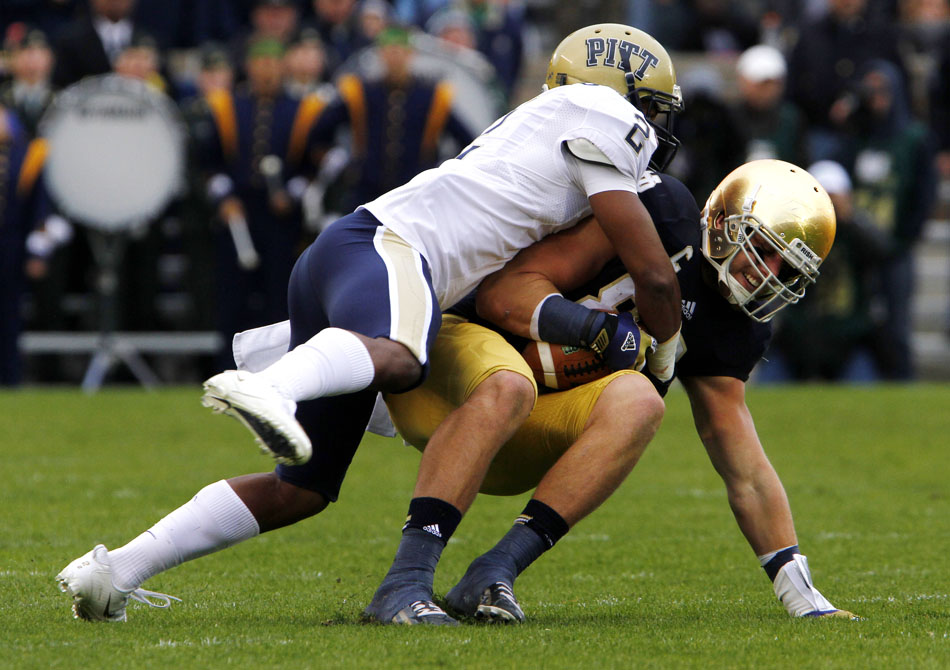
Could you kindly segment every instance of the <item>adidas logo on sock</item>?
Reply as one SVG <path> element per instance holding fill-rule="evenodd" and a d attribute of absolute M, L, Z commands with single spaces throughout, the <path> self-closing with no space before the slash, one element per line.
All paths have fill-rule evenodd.
<path fill-rule="evenodd" d="M 441 538 L 442 536 L 438 524 L 432 524 L 430 525 L 423 526 L 423 530 L 437 537 Z"/>

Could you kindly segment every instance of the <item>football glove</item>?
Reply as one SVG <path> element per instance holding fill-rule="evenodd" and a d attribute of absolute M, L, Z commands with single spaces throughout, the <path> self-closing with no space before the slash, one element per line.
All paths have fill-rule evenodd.
<path fill-rule="evenodd" d="M 651 336 L 640 329 L 630 312 L 623 312 L 617 315 L 611 314 L 606 314 L 606 319 L 603 326 L 591 343 L 590 347 L 613 371 L 628 369 L 641 370 L 644 364 L 647 350 L 651 348 L 655 342 Z"/>

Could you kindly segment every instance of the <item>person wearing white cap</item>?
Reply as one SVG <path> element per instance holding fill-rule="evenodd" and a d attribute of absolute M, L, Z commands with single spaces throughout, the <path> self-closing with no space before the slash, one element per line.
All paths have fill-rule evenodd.
<path fill-rule="evenodd" d="M 834 206 L 837 222 L 834 252 L 821 267 L 821 280 L 801 303 L 791 307 L 776 333 L 771 357 L 774 367 L 765 374 L 770 379 L 789 377 L 799 381 L 820 379 L 853 382 L 871 382 L 881 377 L 881 361 L 887 358 L 892 342 L 884 325 L 871 309 L 873 278 L 894 245 L 853 202 L 851 177 L 842 165 L 830 160 L 821 160 L 809 166 L 808 171 L 827 192 Z"/>
<path fill-rule="evenodd" d="M 744 161 L 763 159 L 779 159 L 796 164 L 804 164 L 803 141 L 804 126 L 802 112 L 792 103 L 783 99 L 787 72 L 785 58 L 779 50 L 771 46 L 761 44 L 752 47 L 743 52 L 736 62 L 736 69 L 739 100 L 732 110 L 736 127 L 744 140 L 743 153 Z"/>

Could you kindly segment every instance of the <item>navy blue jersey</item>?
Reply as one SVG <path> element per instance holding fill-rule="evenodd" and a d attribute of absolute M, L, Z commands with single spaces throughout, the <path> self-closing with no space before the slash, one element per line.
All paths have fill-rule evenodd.
<path fill-rule="evenodd" d="M 691 193 L 681 182 L 671 176 L 648 173 L 641 182 L 639 197 L 651 215 L 665 249 L 674 264 L 680 286 L 683 307 L 682 338 L 685 348 L 676 365 L 676 374 L 681 377 L 694 376 L 731 376 L 745 381 L 766 349 L 771 335 L 770 325 L 755 322 L 729 304 L 705 277 L 712 269 L 702 254 L 699 210 Z M 596 277 L 582 288 L 565 294 L 567 298 L 592 306 L 628 311 L 634 306 L 633 283 L 619 259 L 614 257 Z"/>

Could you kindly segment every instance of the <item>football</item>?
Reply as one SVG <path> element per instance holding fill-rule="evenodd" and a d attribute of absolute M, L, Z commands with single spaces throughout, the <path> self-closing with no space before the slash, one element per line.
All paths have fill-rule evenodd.
<path fill-rule="evenodd" d="M 545 342 L 530 341 L 521 352 L 532 371 L 535 379 L 540 386 L 558 390 L 570 389 L 601 378 L 611 373 L 611 369 L 591 350 L 571 346 L 552 344 Z"/>

